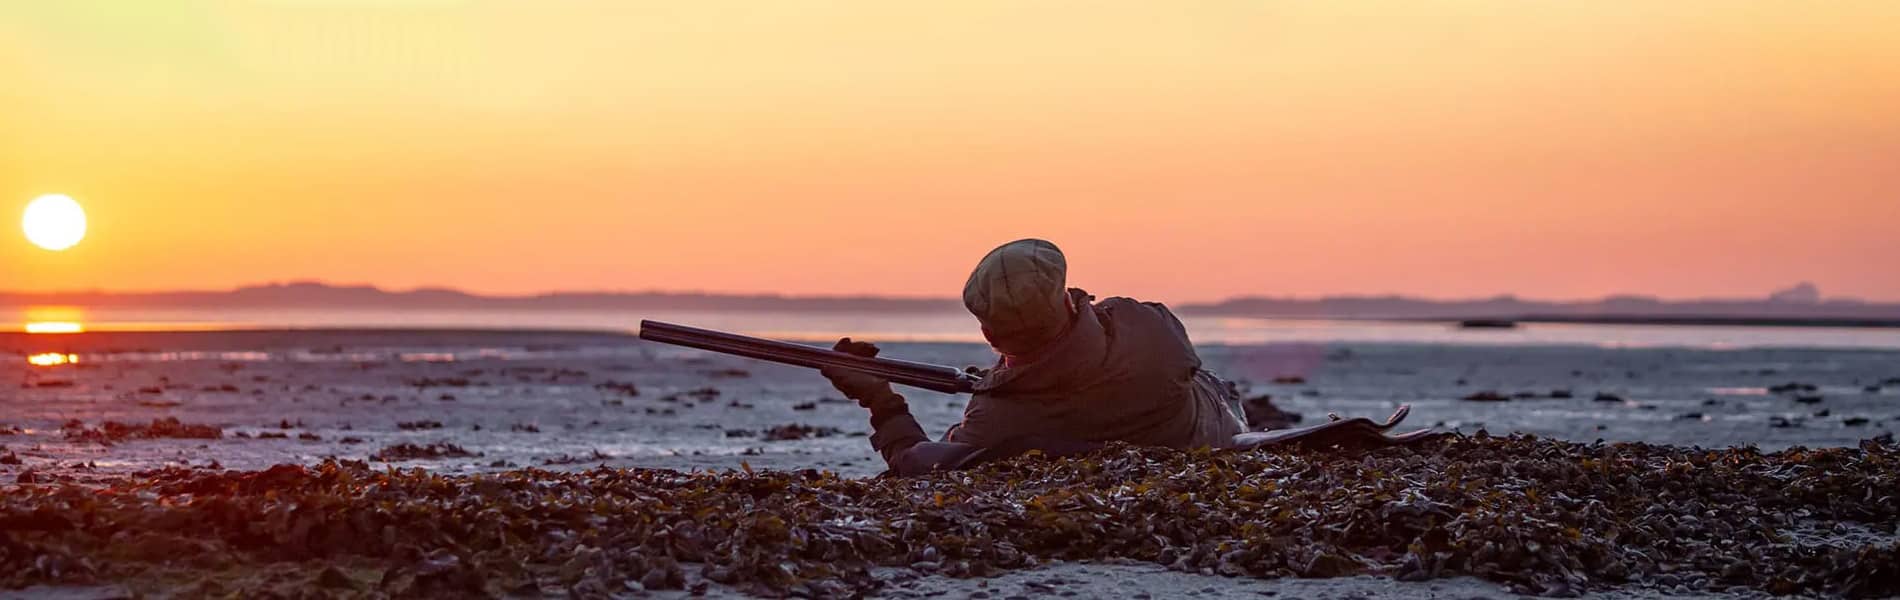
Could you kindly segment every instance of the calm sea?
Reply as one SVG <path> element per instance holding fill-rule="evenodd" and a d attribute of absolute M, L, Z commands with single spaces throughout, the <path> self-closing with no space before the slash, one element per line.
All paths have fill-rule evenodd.
<path fill-rule="evenodd" d="M 77 328 L 89 331 L 320 328 L 420 328 L 557 329 L 634 331 L 643 318 L 785 339 L 828 340 L 843 336 L 886 341 L 981 341 L 974 318 L 962 313 L 879 313 L 650 311 L 496 310 L 385 310 L 243 309 L 220 310 L 18 309 L 11 314 L 12 329 L 68 330 Z M 1872 329 L 1776 327 L 1528 324 L 1509 330 L 1463 329 L 1442 323 L 1194 317 L 1183 317 L 1197 344 L 1253 344 L 1275 342 L 1333 342 L 1486 345 L 1572 345 L 1618 347 L 1900 349 L 1900 329 Z"/>

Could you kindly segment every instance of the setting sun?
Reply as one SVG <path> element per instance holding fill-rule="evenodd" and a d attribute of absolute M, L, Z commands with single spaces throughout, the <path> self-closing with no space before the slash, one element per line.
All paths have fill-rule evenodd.
<path fill-rule="evenodd" d="M 83 208 L 73 199 L 64 195 L 53 194 L 39 197 L 28 205 L 23 216 L 22 227 L 28 240 L 35 245 L 47 250 L 60 251 L 70 248 L 84 239 L 88 222 Z"/>

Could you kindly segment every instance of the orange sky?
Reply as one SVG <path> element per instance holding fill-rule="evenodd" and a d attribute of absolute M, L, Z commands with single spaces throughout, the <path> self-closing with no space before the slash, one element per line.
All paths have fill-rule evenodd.
<path fill-rule="evenodd" d="M 1272 2 L 466 2 L 450 0 L 260 0 L 245 2 L 10 2 L 0 8 L 0 207 L 13 216 L 39 193 L 67 193 L 86 205 L 93 222 L 86 242 L 58 255 L 28 246 L 11 216 L 0 242 L 0 290 L 213 288 L 306 277 L 396 287 L 440 285 L 498 293 L 585 289 L 956 295 L 969 268 L 988 247 L 1020 236 L 1047 236 L 1070 252 L 1073 281 L 1094 291 L 1184 302 L 1229 296 L 1398 292 L 1447 298 L 1511 292 L 1550 299 L 1639 291 L 1673 297 L 1755 295 L 1805 279 L 1831 294 L 1900 300 L 1900 8 L 1893 0 L 1798 2 L 1707 0 Z"/>

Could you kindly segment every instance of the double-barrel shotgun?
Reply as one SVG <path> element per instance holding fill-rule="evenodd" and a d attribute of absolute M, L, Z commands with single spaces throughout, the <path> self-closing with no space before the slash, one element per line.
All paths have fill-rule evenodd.
<path fill-rule="evenodd" d="M 884 358 L 866 357 L 814 346 L 759 338 L 656 321 L 642 320 L 638 335 L 641 339 L 802 367 L 813 368 L 835 367 L 853 370 L 877 376 L 899 384 L 946 393 L 971 393 L 980 378 L 974 374 L 948 366 Z"/>

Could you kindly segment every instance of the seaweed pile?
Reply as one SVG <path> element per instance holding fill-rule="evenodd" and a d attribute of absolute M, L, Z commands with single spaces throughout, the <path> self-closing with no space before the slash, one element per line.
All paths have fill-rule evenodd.
<path fill-rule="evenodd" d="M 1249 431 L 1265 431 L 1289 428 L 1300 422 L 1304 416 L 1297 413 L 1285 410 L 1273 404 L 1271 395 L 1261 395 L 1242 400 L 1242 408 Z"/>
<path fill-rule="evenodd" d="M 151 471 L 99 488 L 64 485 L 20 486 L 0 496 L 0 585 L 15 587 L 46 582 L 157 582 L 208 595 L 303 594 L 467 597 L 546 593 L 598 598 L 637 589 L 676 589 L 716 582 L 764 596 L 842 597 L 879 588 L 873 567 L 898 567 L 962 577 L 1030 567 L 1049 560 L 1133 559 L 1193 572 L 1246 577 L 1381 575 L 1410 580 L 1473 574 L 1526 593 L 1564 595 L 1623 584 L 1673 591 L 1737 589 L 1866 597 L 1899 594 L 1900 448 L 1870 441 L 1859 447 L 1762 453 L 1751 448 L 1712 450 L 1638 444 L 1591 445 L 1482 434 L 1355 454 L 1294 449 L 1192 453 L 1117 445 L 1087 457 L 1053 460 L 1033 456 L 925 478 L 852 480 L 821 472 L 693 472 L 603 468 L 573 473 L 526 469 L 486 475 L 450 476 L 340 461 L 255 472 Z M 1846 543 L 1826 535 L 1847 530 L 1872 532 L 1885 541 Z"/>
<path fill-rule="evenodd" d="M 795 423 L 770 427 L 761 433 L 762 440 L 771 441 L 791 441 L 809 438 L 822 438 L 844 434 L 842 430 L 835 427 L 806 425 Z"/>
<path fill-rule="evenodd" d="M 91 442 L 107 445 L 131 439 L 153 439 L 164 438 L 187 439 L 220 439 L 224 436 L 218 426 L 184 423 L 173 416 L 160 419 L 155 419 L 149 424 L 125 423 L 106 421 L 97 428 L 87 427 L 77 419 L 69 420 L 62 425 L 63 436 L 69 440 Z"/>
<path fill-rule="evenodd" d="M 459 446 L 446 442 L 438 442 L 425 445 L 402 443 L 385 447 L 370 456 L 371 460 L 382 462 L 396 462 L 408 460 L 430 460 L 448 458 L 463 458 L 480 456 Z"/>

